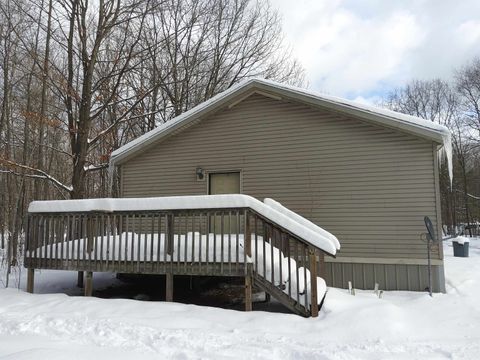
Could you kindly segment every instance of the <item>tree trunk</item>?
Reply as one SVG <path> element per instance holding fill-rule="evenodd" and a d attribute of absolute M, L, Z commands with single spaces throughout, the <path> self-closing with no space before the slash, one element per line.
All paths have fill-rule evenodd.
<path fill-rule="evenodd" d="M 44 141 L 46 121 L 47 105 L 47 86 L 49 61 L 51 30 L 52 6 L 52 0 L 49 0 L 47 22 L 45 50 L 42 72 L 42 82 L 41 99 L 40 112 L 38 117 L 39 121 L 38 148 L 37 168 L 43 171 L 44 165 Z M 34 199 L 39 200 L 45 197 L 46 187 L 46 182 L 35 182 Z"/>

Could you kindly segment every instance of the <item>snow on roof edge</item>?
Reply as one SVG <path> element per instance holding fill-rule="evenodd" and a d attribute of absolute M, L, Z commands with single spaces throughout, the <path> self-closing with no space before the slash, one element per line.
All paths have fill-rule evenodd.
<path fill-rule="evenodd" d="M 76 212 L 101 211 L 128 211 L 151 210 L 176 210 L 199 209 L 228 208 L 238 208 L 247 207 L 252 209 L 267 218 L 283 227 L 300 238 L 310 243 L 314 246 L 334 256 L 338 247 L 332 239 L 301 224 L 297 221 L 262 202 L 248 195 L 240 194 L 227 194 L 225 195 L 204 195 L 182 196 L 147 198 L 109 198 L 74 200 L 62 200 L 34 201 L 29 204 L 28 213 Z"/>
<path fill-rule="evenodd" d="M 116 159 L 144 143 L 153 140 L 158 135 L 165 132 L 196 114 L 217 103 L 233 93 L 251 84 L 256 83 L 282 90 L 291 92 L 317 100 L 323 101 L 361 111 L 379 116 L 411 126 L 436 133 L 440 135 L 444 143 L 448 143 L 448 139 L 451 135 L 447 127 L 427 120 L 393 111 L 373 106 L 362 104 L 349 100 L 338 97 L 323 94 L 293 86 L 261 78 L 250 78 L 237 84 L 207 100 L 167 122 L 135 139 L 115 150 L 111 153 L 110 164 L 112 166 Z"/>
<path fill-rule="evenodd" d="M 146 133 L 115 150 L 111 154 L 110 161 L 134 148 L 138 145 L 153 138 L 157 135 L 166 131 L 185 120 L 204 110 L 210 106 L 222 100 L 232 93 L 252 82 L 252 78 L 239 83 L 232 86 L 226 90 L 201 103 L 176 117 L 162 124 L 156 128 Z"/>
<path fill-rule="evenodd" d="M 449 129 L 445 126 L 432 121 L 375 106 L 371 106 L 342 98 L 330 95 L 323 94 L 286 84 L 279 83 L 271 80 L 263 79 L 256 79 L 257 82 L 296 93 L 305 96 L 318 100 L 324 101 L 369 113 L 404 124 L 439 134 L 442 140 L 441 156 L 446 158 L 450 182 L 452 185 L 453 179 L 453 159 L 451 133 Z"/>
<path fill-rule="evenodd" d="M 334 96 L 308 91 L 301 88 L 264 79 L 259 79 L 258 82 L 297 93 L 301 95 L 318 99 L 369 113 L 391 119 L 400 123 L 412 126 L 439 134 L 443 142 L 441 152 L 441 156 L 446 158 L 450 182 L 452 185 L 453 179 L 453 155 L 451 133 L 449 129 L 445 126 L 432 121 L 375 106 L 371 106 L 353 101 Z"/>
<path fill-rule="evenodd" d="M 445 126 L 432 121 L 394 111 L 376 106 L 364 104 L 343 98 L 317 92 L 286 84 L 280 83 L 270 80 L 259 78 L 255 78 L 254 81 L 277 88 L 282 89 L 320 100 L 345 106 L 377 115 L 378 115 L 402 122 L 406 124 L 415 126 L 439 133 L 451 134 L 450 133 L 449 129 Z"/>

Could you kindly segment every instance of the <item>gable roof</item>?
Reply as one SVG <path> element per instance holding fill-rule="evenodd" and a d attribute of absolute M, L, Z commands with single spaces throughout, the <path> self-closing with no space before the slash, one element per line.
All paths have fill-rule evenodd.
<path fill-rule="evenodd" d="M 344 115 L 352 116 L 359 119 L 392 129 L 414 135 L 437 143 L 446 147 L 450 147 L 450 131 L 444 126 L 427 120 L 380 108 L 366 105 L 333 96 L 316 93 L 296 87 L 260 78 L 252 78 L 239 83 L 171 120 L 150 131 L 112 152 L 110 160 L 110 167 L 118 165 L 145 149 L 153 143 L 169 135 L 180 132 L 205 116 L 214 112 L 226 106 L 233 106 L 254 93 L 258 93 L 278 99 L 285 99 L 328 110 Z M 450 151 L 446 149 L 447 156 Z"/>

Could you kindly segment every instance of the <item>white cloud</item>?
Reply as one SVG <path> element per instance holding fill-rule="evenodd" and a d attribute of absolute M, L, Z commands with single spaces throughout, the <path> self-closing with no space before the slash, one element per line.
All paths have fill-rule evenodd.
<path fill-rule="evenodd" d="M 480 39 L 480 20 L 477 21 L 473 20 L 469 20 L 460 24 L 456 30 L 459 41 L 464 43 L 467 47 L 478 43 Z"/>
<path fill-rule="evenodd" d="M 381 105 L 382 99 L 380 96 L 374 96 L 368 97 L 358 96 L 354 98 L 353 97 L 353 101 L 357 102 L 357 103 L 366 105 L 371 106 L 379 106 L 380 103 Z"/>
<path fill-rule="evenodd" d="M 400 86 L 412 78 L 450 77 L 453 69 L 476 55 L 480 55 L 480 1 L 476 0 L 455 1 L 451 0 L 407 0 L 394 2 L 381 0 L 348 1 L 334 0 L 272 0 L 272 5 L 278 8 L 283 17 L 286 39 L 293 47 L 295 56 L 299 59 L 306 69 L 310 87 L 316 90 L 352 98 L 359 96 L 370 97 L 374 94 L 396 86 Z"/>

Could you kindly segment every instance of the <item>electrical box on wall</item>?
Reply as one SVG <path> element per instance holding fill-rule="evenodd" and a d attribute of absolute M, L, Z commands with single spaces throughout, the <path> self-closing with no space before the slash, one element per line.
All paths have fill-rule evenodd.
<path fill-rule="evenodd" d="M 199 181 L 205 181 L 206 177 L 205 174 L 205 170 L 199 167 L 197 168 L 196 169 L 196 180 Z"/>

